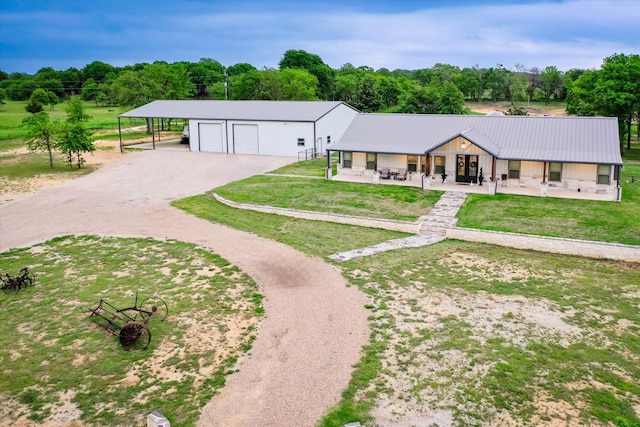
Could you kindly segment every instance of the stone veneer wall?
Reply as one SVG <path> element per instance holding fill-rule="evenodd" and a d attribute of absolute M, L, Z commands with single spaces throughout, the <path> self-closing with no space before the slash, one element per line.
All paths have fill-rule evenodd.
<path fill-rule="evenodd" d="M 492 244 L 521 249 L 529 249 L 538 251 L 580 256 L 594 258 L 601 258 L 631 262 L 640 262 L 640 246 L 618 244 L 614 243 L 598 242 L 570 239 L 549 237 L 526 235 L 504 232 L 481 230 L 455 227 L 446 230 L 446 238 Z"/>

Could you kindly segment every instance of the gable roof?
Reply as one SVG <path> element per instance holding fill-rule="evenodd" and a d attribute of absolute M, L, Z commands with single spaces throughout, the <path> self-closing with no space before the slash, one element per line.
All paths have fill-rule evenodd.
<path fill-rule="evenodd" d="M 432 151 L 458 136 L 462 136 L 496 157 L 502 159 L 621 165 L 617 118 L 593 117 L 556 117 L 500 116 L 385 114 L 358 114 L 338 143 L 332 146 L 330 150 L 420 155 Z"/>
<path fill-rule="evenodd" d="M 302 122 L 316 121 L 340 105 L 348 105 L 339 101 L 259 101 L 237 100 L 226 101 L 206 100 L 158 100 L 145 105 L 120 115 L 119 117 L 144 118 L 177 118 L 213 120 L 246 120 Z"/>

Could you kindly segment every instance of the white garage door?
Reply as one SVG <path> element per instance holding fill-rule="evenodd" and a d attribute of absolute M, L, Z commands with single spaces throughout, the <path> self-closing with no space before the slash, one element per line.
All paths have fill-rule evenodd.
<path fill-rule="evenodd" d="M 259 154 L 258 137 L 258 125 L 243 125 L 233 124 L 234 146 L 234 153 L 243 154 Z"/>
<path fill-rule="evenodd" d="M 199 133 L 200 151 L 215 152 L 225 152 L 223 145 L 222 130 L 222 124 L 217 123 L 199 123 Z"/>

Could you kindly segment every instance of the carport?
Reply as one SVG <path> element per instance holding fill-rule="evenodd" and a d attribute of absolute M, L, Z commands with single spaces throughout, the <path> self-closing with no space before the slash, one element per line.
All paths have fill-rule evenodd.
<path fill-rule="evenodd" d="M 151 143 L 154 150 L 157 148 L 156 143 L 161 141 L 161 131 L 165 129 L 165 125 L 171 126 L 171 121 L 176 120 L 184 120 L 186 125 L 189 118 L 187 117 L 175 117 L 177 110 L 173 109 L 171 111 L 161 108 L 161 104 L 152 103 L 122 114 L 118 116 L 118 130 L 120 151 L 123 152 L 124 145 L 122 138 L 122 131 L 121 118 L 127 118 L 131 119 L 136 118 L 146 119 L 147 123 L 147 127 L 151 132 L 152 139 Z"/>

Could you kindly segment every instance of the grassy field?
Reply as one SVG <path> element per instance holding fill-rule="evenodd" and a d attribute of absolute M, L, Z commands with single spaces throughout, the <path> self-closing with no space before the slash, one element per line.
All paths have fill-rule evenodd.
<path fill-rule="evenodd" d="M 28 101 L 7 101 L 0 111 L 0 149 L 7 149 L 7 141 L 23 138 L 25 134 L 25 130 L 22 125 L 22 120 L 30 114 L 23 109 L 27 105 Z M 85 103 L 85 113 L 91 116 L 86 126 L 93 131 L 109 131 L 117 133 L 118 127 L 118 123 L 117 116 L 127 110 L 116 107 L 98 107 L 93 103 Z M 58 120 L 62 121 L 66 119 L 65 106 L 65 102 L 57 105 L 52 109 L 48 106 L 43 110 L 48 113 L 52 120 Z M 145 125 L 144 119 L 122 119 L 122 128 L 127 127 Z"/>
<path fill-rule="evenodd" d="M 442 193 L 437 191 L 426 192 L 416 187 L 389 186 L 339 182 L 320 179 L 295 178 L 275 176 L 261 175 L 228 184 L 215 190 L 218 194 L 233 201 L 307 210 L 392 219 L 414 221 L 429 211 L 437 201 Z M 310 163 L 310 170 L 319 169 Z"/>
<path fill-rule="evenodd" d="M 634 425 L 639 422 L 633 408 L 640 408 L 640 389 L 633 379 L 639 377 L 640 317 L 636 308 L 640 301 L 640 266 L 456 242 L 444 242 L 430 247 L 397 251 L 340 264 L 346 277 L 370 297 L 372 338 L 340 405 L 329 413 L 322 422 L 322 426 L 338 426 L 357 420 L 372 426 L 374 417 L 385 426 L 416 419 L 416 425 L 432 425 L 424 411 L 443 415 L 457 425 L 481 425 L 497 418 L 513 421 L 513 425 L 549 425 L 561 421 L 571 424 L 602 425 Z M 252 212 L 237 213 L 204 195 L 178 201 L 174 205 L 202 218 L 225 224 L 283 242 L 311 255 L 321 256 L 365 245 L 382 237 L 378 231 L 298 220 Z"/>
<path fill-rule="evenodd" d="M 169 417 L 175 426 L 194 426 L 202 408 L 223 385 L 238 356 L 249 349 L 262 308 L 256 285 L 250 278 L 218 256 L 184 243 L 143 239 L 120 239 L 89 237 L 64 237 L 26 249 L 0 253 L 1 272 L 15 274 L 25 265 L 36 275 L 36 285 L 16 293 L 0 292 L 0 396 L 4 404 L 0 408 L 0 424 L 7 425 L 28 420 L 34 425 L 39 425 L 64 410 L 93 426 L 146 425 L 146 415 L 156 410 Z M 143 298 L 159 295 L 168 305 L 169 315 L 164 322 L 151 320 L 150 328 L 152 336 L 149 348 L 143 351 L 123 351 L 116 337 L 110 335 L 87 316 L 87 310 L 96 307 L 102 297 L 120 309 L 134 305 L 136 291 Z"/>
<path fill-rule="evenodd" d="M 509 195 L 499 194 L 494 196 L 474 194 L 470 195 L 458 215 L 458 226 L 472 228 L 581 239 L 640 245 L 640 182 L 631 183 L 631 175 L 640 178 L 640 163 L 626 162 L 622 174 L 622 202 L 619 203 Z"/>

